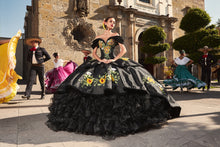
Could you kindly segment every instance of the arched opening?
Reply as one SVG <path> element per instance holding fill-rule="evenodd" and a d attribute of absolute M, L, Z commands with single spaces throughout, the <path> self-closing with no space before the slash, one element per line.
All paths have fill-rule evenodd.
<path fill-rule="evenodd" d="M 154 74 L 153 65 L 154 64 L 145 64 L 145 58 L 147 58 L 147 55 L 141 51 L 141 48 L 144 44 L 142 37 L 143 36 L 143 32 L 141 33 L 140 34 L 138 38 L 139 43 L 138 46 L 138 62 L 143 65 L 145 69 L 146 69 L 153 75 Z"/>

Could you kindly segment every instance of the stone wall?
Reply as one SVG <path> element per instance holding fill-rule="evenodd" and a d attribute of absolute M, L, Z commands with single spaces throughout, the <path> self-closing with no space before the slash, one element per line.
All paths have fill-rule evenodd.
<path fill-rule="evenodd" d="M 96 35 L 99 35 L 103 33 L 102 23 L 104 18 L 111 16 L 116 17 L 116 26 L 113 32 L 117 32 L 124 38 L 126 47 L 128 51 L 125 56 L 130 58 L 138 62 L 138 38 L 141 33 L 152 25 L 159 25 L 164 29 L 168 36 L 166 42 L 171 44 L 174 39 L 185 34 L 179 28 L 180 19 L 184 16 L 184 7 L 195 7 L 204 8 L 204 0 L 185 1 L 183 0 L 173 0 L 172 4 L 173 8 L 173 15 L 159 15 L 138 11 L 137 9 L 120 6 L 118 4 L 114 5 L 117 1 L 113 0 L 87 0 L 89 14 L 85 17 L 78 17 L 75 12 L 74 9 L 75 0 L 32 0 L 32 6 L 27 7 L 28 12 L 25 18 L 26 21 L 25 26 L 25 33 L 26 37 L 38 35 L 44 39 L 40 46 L 45 47 L 51 56 L 55 52 L 59 52 L 61 58 L 67 60 L 71 60 L 80 65 L 83 61 L 82 48 L 88 48 L 92 50 L 89 46 Z M 84 40 L 77 40 L 71 34 L 73 30 L 79 26 L 85 33 Z M 172 61 L 175 52 L 171 49 L 166 53 L 160 54 L 168 57 L 168 62 Z M 46 72 L 53 67 L 53 56 L 52 59 L 45 64 Z M 157 66 L 157 73 L 163 73 L 163 65 Z M 163 74 L 158 75 L 154 75 L 158 78 L 162 80 Z M 176 22 L 176 17 L 179 20 Z"/>
<path fill-rule="evenodd" d="M 179 28 L 182 17 L 186 14 L 187 10 L 187 9 L 192 8 L 197 8 L 204 9 L 204 0 L 172 0 L 173 10 L 173 16 L 177 18 L 178 20 L 175 24 L 174 39 L 179 37 L 183 35 L 184 35 L 184 31 L 183 31 Z"/>
<path fill-rule="evenodd" d="M 184 17 L 184 16 L 189 8 L 199 8 L 204 10 L 204 0 L 191 0 L 193 1 L 189 0 L 172 0 L 173 10 L 173 16 L 177 18 L 178 20 L 174 25 L 175 28 L 174 33 L 174 41 L 177 37 L 178 38 L 184 35 L 184 31 L 179 28 L 182 17 Z M 179 56 L 179 52 L 175 51 L 173 53 L 174 55 L 172 56 L 177 57 Z"/>
<path fill-rule="evenodd" d="M 70 26 L 70 22 L 76 17 L 74 13 L 74 0 L 32 0 L 32 9 L 36 8 L 38 12 L 38 16 L 33 16 L 29 20 L 38 19 L 38 31 L 36 34 L 43 38 L 41 45 L 43 47 L 48 51 L 51 56 L 55 52 L 59 52 L 61 59 L 71 60 L 75 62 L 80 65 L 83 61 L 83 55 L 79 48 L 70 44 L 68 44 L 70 40 L 65 34 L 65 30 Z M 106 6 L 113 1 L 105 0 L 92 0 L 94 1 L 87 0 L 89 7 L 89 13 L 87 17 L 81 19 L 86 21 L 89 25 L 90 23 L 95 34 L 92 39 L 97 35 L 101 34 L 103 32 L 102 25 L 103 19 L 108 16 L 110 13 Z M 54 67 L 51 59 L 45 65 L 46 71 Z M 36 28 L 29 30 L 29 34 L 33 34 Z"/>

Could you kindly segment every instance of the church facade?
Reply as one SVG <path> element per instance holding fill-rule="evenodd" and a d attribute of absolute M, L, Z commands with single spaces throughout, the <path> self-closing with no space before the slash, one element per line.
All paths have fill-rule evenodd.
<path fill-rule="evenodd" d="M 171 44 L 175 38 L 182 36 L 185 33 L 179 29 L 180 20 L 185 14 L 189 8 L 199 8 L 204 9 L 204 0 L 192 0 L 194 1 L 176 0 L 32 0 L 32 6 L 27 6 L 27 12 L 25 18 L 25 37 L 35 36 L 39 36 L 43 38 L 41 45 L 46 48 L 50 55 L 58 51 L 62 59 L 71 60 L 80 65 L 83 61 L 83 55 L 80 51 L 84 48 L 92 49 L 90 46 L 95 36 L 103 33 L 102 23 L 104 18 L 112 15 L 116 20 L 116 26 L 114 30 L 120 34 L 125 41 L 125 45 L 127 49 L 127 52 L 125 56 L 142 64 L 144 59 L 147 55 L 143 54 L 140 50 L 142 43 L 141 37 L 143 32 L 150 27 L 154 25 L 162 27 L 167 35 L 167 39 L 164 41 Z M 173 58 L 177 56 L 176 52 L 172 49 L 172 45 L 169 50 L 157 55 L 160 56 L 166 56 L 168 60 L 164 63 L 154 67 L 151 72 L 159 79 L 164 79 L 164 66 L 169 66 Z M 46 70 L 53 68 L 53 63 L 49 60 L 46 64 Z M 24 53 L 24 59 L 26 51 L 29 47 L 25 46 Z"/>

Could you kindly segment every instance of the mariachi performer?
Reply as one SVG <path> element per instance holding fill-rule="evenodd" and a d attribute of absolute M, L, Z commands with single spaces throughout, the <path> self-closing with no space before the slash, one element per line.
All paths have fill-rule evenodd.
<path fill-rule="evenodd" d="M 41 98 L 39 99 L 44 99 L 45 97 L 44 72 L 44 63 L 49 60 L 50 60 L 51 57 L 50 56 L 47 52 L 46 49 L 39 46 L 42 41 L 43 40 L 39 37 L 31 37 L 26 39 L 26 44 L 33 47 L 28 51 L 27 61 L 31 63 L 31 67 L 30 74 L 26 88 L 25 93 L 25 95 L 21 97 L 24 98 L 30 99 L 32 88 L 34 81 L 35 80 L 37 75 L 38 75 L 41 87 Z"/>
<path fill-rule="evenodd" d="M 200 66 L 201 64 L 202 70 L 201 80 L 207 84 L 207 91 L 209 91 L 211 82 L 211 67 L 216 63 L 216 59 L 213 57 L 214 56 L 210 54 L 209 51 L 213 50 L 207 46 L 205 46 L 202 48 L 198 50 L 204 53 L 203 54 L 200 58 L 199 61 Z M 203 90 L 204 92 L 204 88 L 205 88 L 204 86 Z"/>

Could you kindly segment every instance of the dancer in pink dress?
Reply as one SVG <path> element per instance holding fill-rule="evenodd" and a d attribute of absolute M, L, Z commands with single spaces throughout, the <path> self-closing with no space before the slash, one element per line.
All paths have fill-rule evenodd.
<path fill-rule="evenodd" d="M 53 69 L 49 71 L 45 74 L 46 78 L 45 82 L 46 86 L 46 91 L 49 93 L 54 93 L 59 86 L 71 73 L 75 71 L 75 70 L 78 66 L 77 64 L 71 61 L 65 60 L 63 60 L 59 58 L 59 55 L 56 51 L 53 55 L 55 59 L 54 58 L 53 64 L 54 62 L 54 69 Z M 68 63 L 64 66 L 63 65 L 64 63 Z"/>

